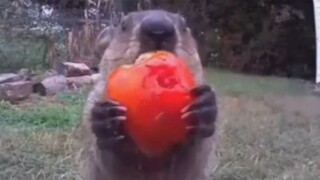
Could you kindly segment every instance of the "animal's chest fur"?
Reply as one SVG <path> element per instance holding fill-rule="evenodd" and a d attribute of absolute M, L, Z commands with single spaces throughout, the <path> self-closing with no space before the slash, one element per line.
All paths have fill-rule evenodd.
<path fill-rule="evenodd" d="M 185 166 L 183 165 L 176 166 L 172 165 L 172 167 L 156 171 L 148 172 L 142 169 L 138 170 L 136 169 L 132 170 L 125 170 L 120 168 L 121 170 L 122 171 L 118 171 L 114 170 L 112 174 L 113 174 L 112 177 L 117 177 L 115 178 L 110 178 L 113 180 L 205 180 L 202 174 L 198 174 L 202 171 L 195 170 L 196 166 L 189 166 L 191 165 L 186 166 L 187 164 L 186 162 Z"/>
<path fill-rule="evenodd" d="M 108 165 L 104 166 L 104 172 L 108 172 L 103 176 L 105 177 L 98 180 L 102 180 L 150 180 L 208 180 L 208 176 L 205 175 L 204 170 L 207 165 L 208 156 L 203 156 L 202 148 L 197 147 L 199 148 L 196 152 L 195 149 L 190 150 L 190 153 L 186 152 L 178 155 L 170 159 L 170 163 L 162 167 L 156 164 L 160 165 L 155 161 L 153 162 L 151 161 L 146 163 L 144 167 L 137 164 L 135 166 L 131 163 L 123 161 L 119 162 L 116 158 L 109 159 Z"/>

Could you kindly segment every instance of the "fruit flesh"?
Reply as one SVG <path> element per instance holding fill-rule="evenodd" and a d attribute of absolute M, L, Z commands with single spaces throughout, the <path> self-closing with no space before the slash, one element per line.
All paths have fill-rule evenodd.
<path fill-rule="evenodd" d="M 196 85 L 190 72 L 181 59 L 170 53 L 161 51 L 142 55 L 136 62 L 136 64 L 118 68 L 110 74 L 106 94 L 110 98 L 118 101 L 128 108 L 127 115 L 128 119 L 125 124 L 126 130 L 143 153 L 149 156 L 158 156 L 163 154 L 169 150 L 174 144 L 185 141 L 186 131 L 186 121 L 181 119 L 181 109 L 191 102 L 192 98 L 188 91 Z"/>

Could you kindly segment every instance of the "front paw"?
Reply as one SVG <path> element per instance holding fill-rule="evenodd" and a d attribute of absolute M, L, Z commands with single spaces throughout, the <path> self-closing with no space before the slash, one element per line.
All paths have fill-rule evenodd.
<path fill-rule="evenodd" d="M 213 135 L 215 131 L 215 123 L 217 116 L 216 94 L 209 85 L 202 85 L 190 90 L 194 98 L 195 98 L 193 102 L 187 106 L 182 110 L 182 118 L 190 120 L 187 129 L 188 133 L 192 139 L 199 138 L 205 138 L 209 137 Z"/>
<path fill-rule="evenodd" d="M 105 149 L 109 149 L 114 148 L 122 141 L 126 138 L 124 131 L 123 125 L 125 120 L 127 119 L 125 114 L 126 114 L 127 109 L 118 102 L 109 100 L 104 102 L 99 102 L 95 104 L 91 111 L 91 128 L 96 137 L 98 147 Z"/>

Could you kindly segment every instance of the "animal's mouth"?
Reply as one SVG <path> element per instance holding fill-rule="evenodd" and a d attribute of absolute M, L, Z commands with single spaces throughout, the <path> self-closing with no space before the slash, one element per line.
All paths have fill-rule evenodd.
<path fill-rule="evenodd" d="M 154 52 L 150 51 L 145 53 L 140 53 L 137 58 L 136 58 L 134 63 L 137 64 L 138 64 L 146 60 L 151 58 L 153 56 L 152 53 Z"/>
<path fill-rule="evenodd" d="M 137 58 L 135 62 L 140 62 L 141 60 L 139 57 L 144 54 L 146 54 L 158 51 L 166 51 L 175 54 L 176 42 L 175 38 L 161 39 L 157 39 L 155 40 L 150 38 L 143 35 L 141 36 L 140 37 L 140 43 L 139 52 L 137 56 Z"/>
<path fill-rule="evenodd" d="M 165 52 L 174 53 L 172 54 L 176 55 L 176 53 L 172 51 L 165 50 L 159 49 L 155 50 L 152 50 L 141 53 L 139 53 L 135 59 L 134 64 L 138 64 L 144 61 L 149 59 L 154 56 L 153 54 L 157 52 Z"/>

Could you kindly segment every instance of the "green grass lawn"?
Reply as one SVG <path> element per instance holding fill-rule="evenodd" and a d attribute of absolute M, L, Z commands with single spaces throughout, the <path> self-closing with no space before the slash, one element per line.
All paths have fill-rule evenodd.
<path fill-rule="evenodd" d="M 207 74 L 210 82 L 214 84 L 217 91 L 220 110 L 219 117 L 219 147 L 218 152 L 219 160 L 217 168 L 213 170 L 213 179 L 222 180 L 318 180 L 320 176 L 320 110 L 320 98 L 312 95 L 309 88 L 300 81 L 273 77 L 262 77 L 243 75 L 217 70 L 210 70 Z M 76 92 L 67 92 L 51 98 L 34 98 L 30 101 L 14 106 L 4 102 L 0 103 L 0 180 L 68 180 L 77 179 L 76 162 L 77 151 L 80 147 L 73 134 L 80 120 L 82 107 L 87 94 L 87 90 Z"/>

